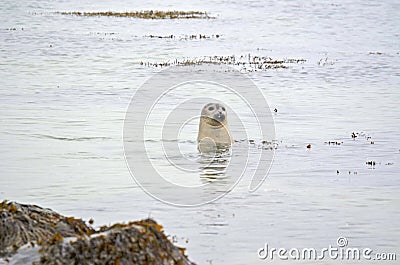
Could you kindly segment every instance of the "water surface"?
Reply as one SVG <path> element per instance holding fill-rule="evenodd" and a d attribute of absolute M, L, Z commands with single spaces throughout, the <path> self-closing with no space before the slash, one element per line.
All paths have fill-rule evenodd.
<path fill-rule="evenodd" d="M 396 1 L 387 0 L 378 2 L 362 1 L 212 1 L 150 1 L 141 3 L 87 0 L 83 2 L 25 1 L 1 1 L 0 38 L 0 125 L 0 198 L 42 205 L 68 215 L 95 220 L 95 225 L 152 217 L 164 225 L 167 233 L 176 236 L 177 244 L 186 248 L 190 258 L 200 264 L 265 264 L 257 256 L 257 250 L 266 243 L 274 247 L 311 247 L 322 248 L 335 243 L 338 236 L 347 236 L 350 246 L 368 247 L 377 252 L 400 252 L 399 205 L 400 125 L 400 57 L 399 52 L 400 4 Z M 270 107 L 279 110 L 274 116 L 278 146 L 268 179 L 256 193 L 248 193 L 249 179 L 243 179 L 231 193 L 216 202 L 195 208 L 177 208 L 163 204 L 146 195 L 133 181 L 124 160 L 122 134 L 125 111 L 135 90 L 160 69 L 143 66 L 140 62 L 159 62 L 190 57 L 221 55 L 245 55 L 249 53 L 279 58 L 303 58 L 308 61 L 288 68 L 248 73 L 267 98 Z M 54 11 L 131 11 L 148 9 L 206 11 L 218 18 L 207 20 L 148 20 L 108 17 L 81 17 L 57 15 Z M 200 34 L 220 34 L 220 38 L 202 40 L 150 39 L 144 35 L 187 35 Z M 195 154 L 195 130 L 191 130 L 194 139 L 182 145 Z M 341 141 L 342 145 L 327 145 L 325 141 Z M 350 136 L 352 132 L 364 132 L 354 139 Z M 319 264 L 337 264 L 342 263 L 325 260 Z M 366 165 L 366 161 L 377 161 L 375 166 Z"/>

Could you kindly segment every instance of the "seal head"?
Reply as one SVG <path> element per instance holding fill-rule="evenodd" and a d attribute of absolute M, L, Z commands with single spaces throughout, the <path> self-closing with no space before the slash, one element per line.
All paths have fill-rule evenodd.
<path fill-rule="evenodd" d="M 205 122 L 211 126 L 222 126 L 225 124 L 227 124 L 226 119 L 227 117 L 226 110 L 225 106 L 219 103 L 209 103 L 203 107 L 201 114 L 201 118 L 204 119 Z"/>
<path fill-rule="evenodd" d="M 198 146 L 200 151 L 204 150 L 205 145 L 208 150 L 211 144 L 215 147 L 223 146 L 225 148 L 231 145 L 232 141 L 229 130 L 228 126 L 227 115 L 227 109 L 223 104 L 219 103 L 208 103 L 202 108 L 199 128 L 198 141 L 199 145 Z"/>

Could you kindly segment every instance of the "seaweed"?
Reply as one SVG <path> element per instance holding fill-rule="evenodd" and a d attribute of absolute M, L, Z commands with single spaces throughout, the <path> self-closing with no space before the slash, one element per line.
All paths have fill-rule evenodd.
<path fill-rule="evenodd" d="M 90 235 L 95 231 L 93 228 L 89 227 L 80 219 L 76 219 L 72 217 L 65 217 L 49 209 L 44 209 L 35 205 L 26 205 L 12 202 L 2 201 L 0 205 L 0 257 L 9 255 L 15 253 L 16 249 L 28 243 L 33 241 L 39 244 L 45 243 L 53 240 L 53 236 L 57 233 L 64 237 Z"/>
<path fill-rule="evenodd" d="M 303 63 L 307 60 L 303 59 L 296 59 L 292 58 L 282 59 L 274 59 L 270 57 L 266 56 L 254 56 L 250 54 L 238 56 L 234 55 L 228 56 L 211 56 L 188 58 L 180 59 L 176 59 L 171 61 L 157 62 L 139 62 L 140 65 L 151 67 L 158 67 L 181 66 L 204 65 L 208 64 L 219 65 L 226 65 L 238 67 L 240 71 L 249 72 L 261 71 L 265 71 L 271 69 L 284 69 L 289 68 L 289 64 L 296 64 Z"/>
<path fill-rule="evenodd" d="M 143 11 L 128 11 L 124 12 L 106 11 L 83 12 L 77 11 L 61 11 L 55 12 L 56 14 L 67 15 L 84 16 L 88 17 L 93 16 L 119 17 L 126 17 L 144 19 L 212 19 L 216 17 L 210 16 L 207 12 L 199 11 L 168 11 L 148 10 Z"/>
<path fill-rule="evenodd" d="M 217 39 L 221 37 L 221 34 L 215 34 L 210 35 L 202 34 L 198 34 L 182 35 L 176 36 L 172 34 L 170 35 L 147 35 L 143 36 L 146 38 L 163 39 L 175 39 L 184 40 L 209 39 Z"/>
<path fill-rule="evenodd" d="M 19 262 L 31 258 L 32 264 L 144 264 L 166 264 L 187 265 L 192 264 L 185 254 L 185 249 L 174 245 L 163 232 L 163 227 L 151 219 L 130 222 L 126 224 L 120 223 L 109 226 L 104 226 L 97 230 L 85 224 L 83 220 L 72 217 L 65 217 L 49 209 L 45 209 L 35 205 L 25 205 L 14 202 L 2 201 L 0 205 L 0 256 L 6 261 Z M 23 252 L 27 247 L 35 250 L 37 254 L 32 256 L 32 252 Z M 22 249 L 13 261 L 13 255 Z"/>

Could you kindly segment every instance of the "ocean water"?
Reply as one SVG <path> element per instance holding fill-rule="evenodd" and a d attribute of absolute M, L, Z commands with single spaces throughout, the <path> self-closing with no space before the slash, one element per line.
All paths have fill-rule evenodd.
<path fill-rule="evenodd" d="M 335 245 L 338 237 L 347 237 L 349 247 L 370 248 L 375 252 L 395 252 L 400 256 L 400 177 L 400 107 L 400 2 L 391 0 L 378 1 L 190 1 L 148 1 L 139 3 L 128 1 L 6 1 L 0 2 L 0 147 L 0 198 L 49 207 L 63 214 L 88 219 L 93 217 L 96 226 L 150 217 L 160 222 L 176 244 L 186 248 L 190 259 L 199 264 L 265 264 L 272 261 L 260 259 L 256 252 L 266 244 L 276 248 L 322 248 Z M 249 180 L 245 178 L 228 194 L 215 202 L 197 207 L 174 207 L 155 200 L 141 189 L 132 178 L 124 157 L 123 134 L 125 114 L 133 94 L 145 82 L 160 71 L 160 67 L 148 67 L 140 62 L 155 63 L 207 56 L 239 56 L 248 54 L 275 58 L 305 58 L 305 63 L 290 64 L 288 68 L 245 73 L 262 92 L 268 103 L 275 125 L 275 156 L 267 179 L 255 193 L 248 193 Z M 151 20 L 110 17 L 84 17 L 60 15 L 56 11 L 135 11 L 148 9 L 206 11 L 216 19 Z M 196 157 L 196 123 L 195 119 L 184 133 L 188 139 L 180 147 Z M 305 260 L 301 264 L 351 264 L 355 261 L 325 259 L 317 262 Z M 187 34 L 221 35 L 218 39 L 181 39 Z M 165 162 L 162 152 L 154 149 L 151 156 L 157 161 Z M 178 36 L 172 39 L 149 38 L 145 35 Z M 162 168 L 173 177 L 172 167 L 167 164 Z M 272 263 L 292 264 L 297 262 L 276 260 Z M 181 98 L 189 97 L 193 91 L 188 90 Z M 359 133 L 356 138 L 351 138 L 352 132 Z M 327 144 L 336 140 L 341 145 Z M 217 178 L 213 182 L 217 185 L 222 181 Z M 190 181 L 181 176 L 178 181 Z M 215 166 L 225 166 L 223 161 Z M 199 182 L 203 172 L 198 172 Z M 236 112 L 242 112 L 238 104 Z"/>

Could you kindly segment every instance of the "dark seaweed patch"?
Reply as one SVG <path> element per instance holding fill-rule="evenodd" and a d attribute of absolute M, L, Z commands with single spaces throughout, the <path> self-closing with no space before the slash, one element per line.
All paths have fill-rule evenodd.
<path fill-rule="evenodd" d="M 303 63 L 307 60 L 303 59 L 286 58 L 284 59 L 274 59 L 270 57 L 266 56 L 255 56 L 248 54 L 249 55 L 234 56 L 236 55 L 228 56 L 210 56 L 190 58 L 178 59 L 170 61 L 160 62 L 145 62 L 141 61 L 140 65 L 151 67 L 183 66 L 200 65 L 212 64 L 213 65 L 225 65 L 234 66 L 238 67 L 241 71 L 247 72 L 264 71 L 270 69 L 284 69 L 289 68 L 289 64 L 296 64 Z"/>
<path fill-rule="evenodd" d="M 144 19 L 209 19 L 216 18 L 207 14 L 207 12 L 199 11 L 167 11 L 149 10 L 144 11 L 119 12 L 110 11 L 90 12 L 86 12 L 72 11 L 68 12 L 62 11 L 56 12 L 54 13 L 64 15 L 87 16 L 87 17 L 94 16 L 119 17 L 126 17 Z"/>

